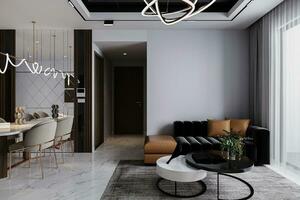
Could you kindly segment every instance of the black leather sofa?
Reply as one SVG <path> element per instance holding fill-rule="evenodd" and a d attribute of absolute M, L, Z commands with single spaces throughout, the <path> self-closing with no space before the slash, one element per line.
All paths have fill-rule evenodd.
<path fill-rule="evenodd" d="M 191 152 L 197 151 L 216 150 L 220 150 L 220 141 L 218 137 L 207 137 L 207 121 L 176 121 L 173 123 L 174 127 L 174 136 L 176 140 L 177 144 L 175 151 L 174 151 L 170 160 L 180 155 L 185 155 Z M 261 127 L 253 126 L 249 126 L 246 133 L 245 148 L 245 155 L 249 157 L 257 165 L 270 164 L 270 134 L 269 130 Z"/>

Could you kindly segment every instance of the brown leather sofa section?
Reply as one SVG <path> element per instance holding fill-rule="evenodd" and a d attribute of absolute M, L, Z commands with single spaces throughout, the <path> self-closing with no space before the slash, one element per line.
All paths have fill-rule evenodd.
<path fill-rule="evenodd" d="M 144 154 L 144 164 L 149 164 L 153 165 L 151 164 L 156 164 L 156 161 L 161 157 L 171 155 L 169 154 Z"/>
<path fill-rule="evenodd" d="M 147 164 L 155 164 L 157 159 L 158 159 L 163 156 L 169 155 L 173 153 L 176 147 L 176 143 L 175 139 L 171 136 L 165 135 L 155 135 L 153 136 L 148 136 L 145 138 L 144 151 L 144 163 Z"/>

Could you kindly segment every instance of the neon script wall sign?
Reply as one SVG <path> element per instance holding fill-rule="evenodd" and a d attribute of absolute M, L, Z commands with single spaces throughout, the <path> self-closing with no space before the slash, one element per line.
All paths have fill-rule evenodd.
<path fill-rule="evenodd" d="M 2 54 L 6 56 L 6 60 L 4 69 L 2 71 L 0 68 L 0 73 L 3 74 L 5 74 L 7 70 L 9 64 L 16 68 L 20 67 L 22 64 L 26 64 L 25 65 L 32 74 L 45 74 L 43 75 L 48 76 L 52 75 L 54 79 L 60 74 L 63 79 L 66 79 L 67 77 L 67 84 L 70 85 L 70 80 L 72 76 L 74 79 L 74 75 L 70 74 L 71 73 L 64 72 L 61 70 L 56 70 L 55 68 L 45 67 L 45 71 L 44 68 L 44 66 L 43 66 L 36 62 L 34 62 L 30 64 L 28 62 L 26 59 L 21 59 L 21 61 L 17 64 L 15 64 L 12 62 L 8 53 L 5 54 Z"/>

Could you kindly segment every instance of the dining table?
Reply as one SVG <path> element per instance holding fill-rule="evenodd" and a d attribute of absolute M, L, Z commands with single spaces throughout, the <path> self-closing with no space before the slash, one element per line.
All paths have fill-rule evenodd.
<path fill-rule="evenodd" d="M 2 178 L 6 178 L 7 176 L 8 167 L 7 166 L 7 154 L 9 149 L 8 142 L 8 136 L 17 137 L 21 134 L 31 129 L 36 125 L 50 118 L 40 118 L 42 119 L 38 119 L 32 120 L 23 124 L 19 124 L 11 123 L 10 124 L 9 128 L 1 128 L 1 124 L 0 127 L 0 179 Z"/>

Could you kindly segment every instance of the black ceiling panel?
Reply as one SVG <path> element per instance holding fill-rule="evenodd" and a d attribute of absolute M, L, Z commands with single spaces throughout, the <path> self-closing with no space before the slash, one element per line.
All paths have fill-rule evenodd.
<path fill-rule="evenodd" d="M 143 0 L 82 0 L 82 1 L 90 12 L 141 12 L 145 6 L 146 5 Z M 236 4 L 238 0 L 217 0 L 215 3 L 206 10 L 203 12 L 227 12 Z M 181 2 L 183 1 L 177 0 L 160 0 L 160 9 L 163 11 L 168 9 L 169 12 L 176 11 L 174 10 L 179 10 L 185 7 L 185 4 Z M 210 0 L 198 0 L 198 2 L 196 6 L 199 7 L 204 4 L 208 2 L 210 2 Z"/>

